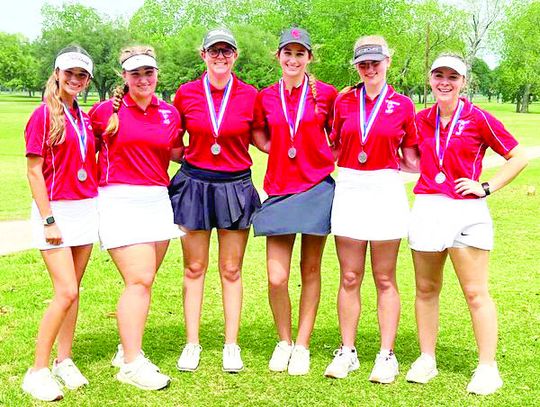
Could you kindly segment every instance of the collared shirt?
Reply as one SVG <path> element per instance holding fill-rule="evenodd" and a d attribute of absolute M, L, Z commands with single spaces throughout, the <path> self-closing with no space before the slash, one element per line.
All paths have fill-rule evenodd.
<path fill-rule="evenodd" d="M 482 171 L 482 160 L 488 147 L 492 148 L 497 154 L 504 156 L 519 144 L 517 140 L 507 131 L 502 123 L 487 112 L 475 106 L 466 99 L 461 98 L 465 104 L 444 155 L 442 171 L 446 176 L 446 180 L 441 184 L 435 183 L 435 177 L 440 170 L 435 146 L 436 104 L 430 108 L 420 111 L 417 115 L 416 119 L 419 137 L 420 161 L 420 177 L 414 189 L 414 194 L 444 194 L 455 199 L 474 199 L 479 197 L 471 194 L 463 196 L 455 192 L 455 180 L 459 178 L 467 178 L 478 181 Z M 440 145 L 445 146 L 450 125 L 440 127 Z"/>
<path fill-rule="evenodd" d="M 33 155 L 40 156 L 44 158 L 42 169 L 49 199 L 50 201 L 87 199 L 97 196 L 97 167 L 95 159 L 95 148 L 94 137 L 89 117 L 81 111 L 87 135 L 87 152 L 84 164 L 80 152 L 78 135 L 66 116 L 65 119 L 65 139 L 63 143 L 51 146 L 49 142 L 50 119 L 49 110 L 44 102 L 39 107 L 35 109 L 28 122 L 25 130 L 26 156 Z M 88 178 L 84 181 L 78 181 L 77 172 L 82 169 L 86 171 Z M 73 117 L 79 121 L 78 113 L 70 109 Z"/>
<path fill-rule="evenodd" d="M 257 96 L 255 111 L 254 127 L 268 132 L 271 142 L 267 168 L 264 183 L 264 189 L 268 195 L 283 195 L 303 192 L 320 182 L 334 170 L 334 160 L 328 143 L 326 134 L 330 131 L 333 107 L 337 92 L 334 87 L 320 81 L 316 81 L 318 114 L 315 114 L 315 105 L 311 88 L 308 92 L 304 113 L 292 144 L 289 125 L 285 119 L 280 98 L 279 83 L 274 84 L 262 90 Z M 301 86 L 293 89 L 291 93 L 284 91 L 289 118 L 295 118 L 301 91 Z M 288 151 L 293 145 L 296 150 L 296 158 L 288 158 Z"/>
<path fill-rule="evenodd" d="M 96 137 L 100 138 L 100 148 L 98 161 L 99 171 L 99 186 L 111 184 L 150 185 L 167 186 L 169 182 L 168 169 L 172 148 L 181 147 L 181 140 L 179 136 L 181 122 L 177 110 L 171 105 L 153 96 L 151 103 L 146 110 L 142 110 L 134 101 L 128 93 L 123 99 L 118 113 L 119 117 L 119 129 L 115 135 L 103 135 L 113 111 L 112 100 L 104 101 L 93 106 L 89 113 Z"/>
<path fill-rule="evenodd" d="M 174 105 L 180 114 L 184 129 L 189 134 L 189 144 L 184 151 L 184 157 L 187 162 L 197 167 L 217 171 L 232 172 L 245 170 L 251 167 L 252 161 L 248 151 L 251 138 L 254 105 L 257 91 L 254 87 L 243 82 L 233 75 L 233 85 L 217 139 L 214 136 L 203 84 L 203 77 L 180 86 L 175 96 Z M 219 110 L 224 94 L 224 89 L 218 89 L 210 84 L 210 89 L 216 115 L 219 115 Z M 210 149 L 214 143 L 220 144 L 221 150 L 219 154 L 213 155 Z"/>
<path fill-rule="evenodd" d="M 382 104 L 370 130 L 364 146 L 361 146 L 361 134 L 359 128 L 359 122 L 360 108 L 359 104 L 360 88 L 354 89 L 346 93 L 339 94 L 336 100 L 334 122 L 331 137 L 332 141 L 341 148 L 337 166 L 360 170 L 399 169 L 399 161 L 398 148 L 413 147 L 417 145 L 417 131 L 415 123 L 415 110 L 413 102 L 407 97 L 396 92 L 389 86 L 386 98 Z M 372 100 L 366 94 L 366 118 L 370 116 L 379 96 Z M 367 154 L 367 161 L 363 164 L 359 162 L 358 155 L 362 150 Z"/>

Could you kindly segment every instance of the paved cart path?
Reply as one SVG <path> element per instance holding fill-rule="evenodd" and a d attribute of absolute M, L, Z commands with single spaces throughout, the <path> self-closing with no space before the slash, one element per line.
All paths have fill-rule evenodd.
<path fill-rule="evenodd" d="M 14 221 L 6 221 L 0 222 L 0 255 L 4 255 L 29 249 L 32 247 L 31 242 L 31 226 L 29 220 L 18 220 Z M 499 166 L 504 163 L 504 158 L 497 155 L 490 155 L 484 159 L 483 165 L 485 169 Z M 529 159 L 540 158 L 540 146 L 526 148 Z M 418 174 L 401 173 L 405 182 L 414 182 L 418 179 Z M 259 191 L 262 199 L 267 198 L 263 191 Z"/>

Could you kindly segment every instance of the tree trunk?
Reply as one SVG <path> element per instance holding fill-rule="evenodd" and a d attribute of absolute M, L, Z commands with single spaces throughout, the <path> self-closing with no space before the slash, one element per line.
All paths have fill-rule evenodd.
<path fill-rule="evenodd" d="M 83 95 L 83 103 L 85 103 L 86 105 L 87 101 L 89 92 L 89 88 L 87 87 L 84 92 Z"/>
<path fill-rule="evenodd" d="M 521 106 L 519 110 L 519 113 L 528 113 L 529 111 L 529 106 L 531 85 L 526 83 L 523 93 L 521 100 Z"/>
<path fill-rule="evenodd" d="M 520 99 L 519 95 L 516 95 L 515 101 L 516 105 L 516 113 L 520 113 L 521 107 L 521 97 Z"/>

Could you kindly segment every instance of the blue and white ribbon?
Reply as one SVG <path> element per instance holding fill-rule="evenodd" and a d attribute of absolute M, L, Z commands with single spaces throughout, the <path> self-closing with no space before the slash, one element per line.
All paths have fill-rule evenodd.
<path fill-rule="evenodd" d="M 233 76 L 231 76 L 225 87 L 224 94 L 219 109 L 219 113 L 217 117 L 211 93 L 210 86 L 210 82 L 207 73 L 203 79 L 203 84 L 207 102 L 208 110 L 214 134 L 214 137 L 218 138 L 220 127 L 222 123 L 224 116 L 230 97 L 233 81 Z"/>
<path fill-rule="evenodd" d="M 286 120 L 288 124 L 290 133 L 291 141 L 293 140 L 298 130 L 299 125 L 304 112 L 307 98 L 308 86 L 308 79 L 307 74 L 304 78 L 303 85 L 297 111 L 296 114 L 296 118 L 294 122 L 289 118 L 286 104 L 285 95 L 285 87 L 283 79 L 279 79 L 279 86 L 280 96 L 282 107 L 283 112 Z"/>
<path fill-rule="evenodd" d="M 359 103 L 360 107 L 360 113 L 359 117 L 361 138 L 361 142 L 362 146 L 365 145 L 369 135 L 369 133 L 376 118 L 388 91 L 388 85 L 385 83 L 383 88 L 371 113 L 366 122 L 366 116 L 365 101 L 366 93 L 365 86 L 362 87 L 360 91 Z"/>
<path fill-rule="evenodd" d="M 439 168 L 442 169 L 444 157 L 445 153 L 447 149 L 455 127 L 460 118 L 460 116 L 464 106 L 464 102 L 460 99 L 453 118 L 451 122 L 449 130 L 444 149 L 441 149 L 440 136 L 440 110 L 437 106 L 436 115 L 435 142 L 436 153 L 439 163 Z"/>
<path fill-rule="evenodd" d="M 68 119 L 77 135 L 79 144 L 79 148 L 83 164 L 85 162 L 87 151 L 87 136 L 86 129 L 80 108 L 77 105 L 77 109 L 79 120 L 78 126 L 75 122 L 75 120 L 68 108 L 63 104 L 64 111 Z"/>

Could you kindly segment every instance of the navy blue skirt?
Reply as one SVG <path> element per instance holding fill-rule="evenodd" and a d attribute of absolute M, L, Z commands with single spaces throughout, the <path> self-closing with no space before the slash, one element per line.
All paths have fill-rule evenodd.
<path fill-rule="evenodd" d="M 209 230 L 213 228 L 233 230 L 248 229 L 251 225 L 253 216 L 255 212 L 261 205 L 259 196 L 251 180 L 251 171 L 227 172 L 215 171 L 198 168 L 184 161 L 179 170 L 172 179 L 168 188 L 174 214 L 174 222 L 178 225 L 182 226 L 189 230 Z"/>
<path fill-rule="evenodd" d="M 255 214 L 253 221 L 253 225 L 255 236 L 269 236 L 293 234 L 297 233 L 323 236 L 330 234 L 330 218 L 335 186 L 332 176 L 328 176 L 322 181 L 306 191 L 294 194 L 279 196 L 272 196 L 265 200 L 262 206 Z"/>

